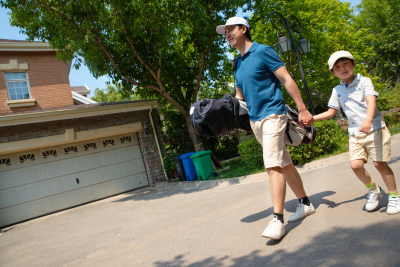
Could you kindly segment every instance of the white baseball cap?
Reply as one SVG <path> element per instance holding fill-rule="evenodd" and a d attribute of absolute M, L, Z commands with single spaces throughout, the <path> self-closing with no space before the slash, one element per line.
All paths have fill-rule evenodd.
<path fill-rule="evenodd" d="M 329 69 L 330 70 L 332 70 L 334 65 L 335 65 L 336 61 L 341 58 L 347 58 L 353 60 L 355 60 L 354 59 L 353 55 L 350 52 L 342 50 L 336 52 L 331 55 L 328 61 Z"/>
<path fill-rule="evenodd" d="M 217 26 L 216 30 L 218 34 L 225 34 L 225 27 L 228 26 L 232 25 L 236 25 L 241 24 L 239 25 L 244 25 L 249 29 L 250 29 L 250 25 L 248 24 L 247 20 L 241 17 L 232 17 L 228 19 L 225 25 L 221 25 Z"/>

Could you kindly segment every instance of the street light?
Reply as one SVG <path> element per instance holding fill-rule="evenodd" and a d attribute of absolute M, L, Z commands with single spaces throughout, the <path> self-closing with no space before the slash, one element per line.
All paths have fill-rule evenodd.
<path fill-rule="evenodd" d="M 302 30 L 302 26 L 299 20 L 295 16 L 291 15 L 286 18 L 282 17 L 284 16 L 278 12 L 272 12 L 270 19 L 273 27 L 279 31 L 277 34 L 278 40 L 278 46 L 279 50 L 283 53 L 289 52 L 293 48 L 295 53 L 299 68 L 302 79 L 308 98 L 310 108 L 313 115 L 315 115 L 314 109 L 310 94 L 308 88 L 303 70 L 298 53 L 298 49 L 301 54 L 305 54 L 310 52 L 310 43 L 300 35 Z M 298 48 L 296 46 L 295 42 L 293 38 L 292 31 L 293 31 L 299 35 L 299 39 Z M 284 26 L 289 34 L 290 42 L 283 33 Z"/>

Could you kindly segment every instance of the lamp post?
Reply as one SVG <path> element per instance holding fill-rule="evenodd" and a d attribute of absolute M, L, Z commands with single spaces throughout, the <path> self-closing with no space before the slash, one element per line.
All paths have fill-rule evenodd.
<path fill-rule="evenodd" d="M 278 12 L 272 12 L 270 19 L 273 27 L 279 31 L 277 34 L 278 40 L 278 47 L 282 53 L 288 52 L 293 48 L 295 53 L 299 68 L 302 79 L 308 98 L 309 104 L 311 111 L 312 115 L 315 115 L 314 109 L 309 90 L 306 81 L 302 66 L 299 58 L 298 49 L 301 54 L 305 54 L 310 52 L 310 43 L 305 39 L 301 36 L 302 26 L 299 20 L 295 16 L 291 15 L 286 18 L 282 17 L 284 16 Z M 297 47 L 293 38 L 292 31 L 293 31 L 299 35 L 299 43 Z M 286 30 L 289 34 L 290 39 L 289 41 L 282 32 L 285 26 Z M 272 18 L 275 17 L 276 19 Z"/>

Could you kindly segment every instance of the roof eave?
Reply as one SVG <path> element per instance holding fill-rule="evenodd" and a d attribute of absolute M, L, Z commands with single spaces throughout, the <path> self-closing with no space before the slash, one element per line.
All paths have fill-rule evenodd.
<path fill-rule="evenodd" d="M 38 112 L 30 113 L 16 114 L 4 115 L 0 116 L 0 127 L 20 125 L 44 122 L 88 117 L 135 111 L 140 111 L 144 110 L 157 109 L 157 100 L 150 100 L 152 101 L 147 101 L 131 103 L 125 103 L 113 105 L 98 105 L 90 107 L 89 105 L 84 105 L 88 107 L 78 108 L 74 108 L 57 110 Z"/>

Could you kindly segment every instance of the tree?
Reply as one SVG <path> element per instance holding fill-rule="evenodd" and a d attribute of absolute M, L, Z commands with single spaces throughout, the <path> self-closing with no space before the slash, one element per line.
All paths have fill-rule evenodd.
<path fill-rule="evenodd" d="M 332 88 L 338 83 L 337 79 L 329 72 L 327 62 L 330 55 L 337 50 L 350 50 L 357 57 L 361 54 L 366 53 L 354 42 L 354 35 L 355 31 L 352 25 L 354 17 L 349 3 L 344 3 L 338 0 L 319 0 L 289 1 L 277 0 L 279 1 L 267 1 L 255 0 L 253 9 L 254 13 L 250 20 L 250 25 L 252 25 L 252 38 L 258 42 L 274 46 L 278 53 L 279 52 L 276 46 L 278 33 L 273 27 L 270 20 L 271 12 L 276 11 L 282 14 L 285 18 L 291 15 L 295 16 L 302 24 L 302 30 L 301 35 L 306 39 L 311 42 L 311 51 L 309 54 L 300 56 L 301 63 L 305 73 L 307 84 L 311 92 L 312 99 L 317 111 L 326 110 L 326 103 L 330 96 Z M 280 55 L 288 70 L 295 80 L 300 89 L 304 101 L 307 106 L 308 101 L 301 78 L 295 54 L 293 52 Z M 292 100 L 288 98 L 287 91 L 283 89 L 286 102 L 290 104 Z M 293 32 L 295 41 L 299 36 Z M 289 38 L 289 36 L 285 31 L 283 33 Z"/>
<path fill-rule="evenodd" d="M 124 94 L 124 93 L 119 86 L 108 85 L 107 88 L 103 89 L 96 88 L 94 92 L 94 96 L 91 99 L 95 101 L 100 103 L 113 102 L 122 102 L 127 101 L 138 100 L 131 94 Z"/>
<path fill-rule="evenodd" d="M 0 0 L 1 6 L 11 9 L 11 24 L 21 28 L 30 40 L 37 39 L 49 42 L 51 46 L 58 50 L 58 57 L 64 60 L 76 59 L 75 68 L 82 64 L 81 56 L 95 77 L 107 74 L 115 84 L 119 83 L 124 90 L 131 91 L 134 86 L 137 94 L 145 98 L 152 97 L 169 103 L 184 116 L 193 144 L 198 145 L 201 141 L 194 131 L 190 121 L 189 113 L 190 105 L 197 100 L 200 91 L 227 85 L 231 72 L 229 63 L 226 58 L 223 46 L 224 39 L 215 32 L 216 25 L 223 24 L 227 18 L 235 14 L 237 9 L 245 4 L 247 0 L 194 0 L 190 1 L 156 0 L 136 0 L 132 1 L 120 0 L 83 0 L 79 1 L 65 0 Z M 195 148 L 200 151 L 203 147 L 199 145 Z"/>
<path fill-rule="evenodd" d="M 358 40 L 363 44 L 372 48 L 374 52 L 367 55 L 365 63 L 372 74 L 378 76 L 383 80 L 388 82 L 394 85 L 394 83 L 400 83 L 400 33 L 399 29 L 400 25 L 400 16 L 399 12 L 400 8 L 400 1 L 396 0 L 363 0 L 360 6 L 360 12 L 356 19 L 356 27 L 363 30 L 363 36 Z"/>

